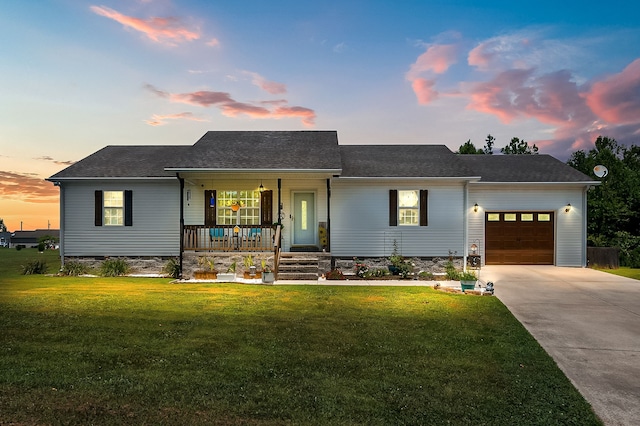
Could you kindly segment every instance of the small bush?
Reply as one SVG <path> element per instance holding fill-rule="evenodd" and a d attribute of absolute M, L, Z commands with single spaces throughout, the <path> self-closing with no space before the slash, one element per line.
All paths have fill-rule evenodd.
<path fill-rule="evenodd" d="M 373 268 L 375 269 L 370 269 L 367 275 L 367 277 L 382 277 L 390 275 L 390 271 L 388 269 L 384 268 Z"/>
<path fill-rule="evenodd" d="M 447 280 L 450 280 L 455 281 L 459 280 L 460 274 L 456 269 L 454 265 L 452 260 L 450 260 L 446 263 L 445 268 L 446 276 Z"/>
<path fill-rule="evenodd" d="M 331 271 L 327 272 L 326 277 L 327 280 L 344 280 L 346 279 L 344 275 L 340 269 L 332 269 Z"/>
<path fill-rule="evenodd" d="M 174 258 L 170 258 L 164 266 L 163 271 L 164 273 L 173 278 L 179 278 L 180 276 L 180 266 L 179 261 Z"/>
<path fill-rule="evenodd" d="M 102 264 L 100 270 L 100 275 L 107 277 L 112 277 L 125 275 L 129 270 L 129 266 L 125 259 L 113 258 L 115 259 L 106 259 Z"/>
<path fill-rule="evenodd" d="M 34 260 L 28 261 L 26 265 L 23 266 L 22 275 L 46 274 L 48 268 L 47 263 L 43 260 L 37 259 L 39 260 Z"/>
<path fill-rule="evenodd" d="M 88 273 L 89 269 L 87 265 L 77 261 L 69 261 L 65 262 L 61 271 L 61 274 L 67 276 L 77 276 L 82 275 Z"/>
<path fill-rule="evenodd" d="M 38 251 L 40 252 L 44 252 L 45 248 L 45 244 L 41 242 L 41 243 L 38 244 Z"/>
<path fill-rule="evenodd" d="M 23 249 L 24 248 L 26 248 L 26 246 L 21 244 L 17 244 L 19 245 L 15 245 L 17 246 L 15 247 L 17 251 L 19 251 Z"/>

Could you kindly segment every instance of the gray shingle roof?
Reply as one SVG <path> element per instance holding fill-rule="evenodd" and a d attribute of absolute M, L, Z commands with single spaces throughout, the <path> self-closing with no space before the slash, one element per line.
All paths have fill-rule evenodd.
<path fill-rule="evenodd" d="M 177 170 L 284 170 L 331 171 L 343 177 L 433 177 L 437 178 L 456 177 L 481 177 L 481 182 L 592 182 L 591 178 L 548 155 L 456 155 L 443 145 L 338 145 L 337 133 L 333 131 L 210 131 L 193 145 L 119 146 L 108 146 L 81 160 L 49 178 L 50 181 L 79 178 L 153 178 L 174 177 Z"/>
<path fill-rule="evenodd" d="M 48 180 L 71 178 L 81 178 L 90 177 L 107 178 L 130 177 L 134 178 L 141 177 L 175 177 L 175 172 L 164 171 L 166 163 L 182 156 L 189 150 L 190 146 L 107 146 L 50 177 Z"/>
<path fill-rule="evenodd" d="M 463 177 L 480 176 L 461 161 L 445 145 L 345 145 L 339 147 L 342 159 L 342 177 Z"/>
<path fill-rule="evenodd" d="M 338 145 L 337 131 L 209 131 L 198 141 L 193 146 L 188 156 L 182 158 L 178 161 L 172 161 L 168 164 L 168 168 L 185 169 L 263 169 L 286 170 L 339 170 L 341 166 Z"/>
<path fill-rule="evenodd" d="M 565 182 L 589 182 L 594 180 L 590 177 L 549 155 L 458 155 L 460 160 L 482 177 L 481 182 L 554 182 L 558 183 Z"/>

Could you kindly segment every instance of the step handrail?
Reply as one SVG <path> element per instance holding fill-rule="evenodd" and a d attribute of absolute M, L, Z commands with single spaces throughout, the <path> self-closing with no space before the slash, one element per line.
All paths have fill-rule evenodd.
<path fill-rule="evenodd" d="M 279 266 L 281 245 L 281 225 L 276 225 L 276 232 L 274 238 L 274 279 L 278 279 Z"/>

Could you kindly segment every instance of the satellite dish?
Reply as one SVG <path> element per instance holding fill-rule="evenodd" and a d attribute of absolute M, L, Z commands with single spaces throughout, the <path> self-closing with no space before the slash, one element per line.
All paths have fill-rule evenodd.
<path fill-rule="evenodd" d="M 596 165 L 593 170 L 595 175 L 600 178 L 606 177 L 608 174 L 608 170 L 605 166 L 601 165 Z"/>

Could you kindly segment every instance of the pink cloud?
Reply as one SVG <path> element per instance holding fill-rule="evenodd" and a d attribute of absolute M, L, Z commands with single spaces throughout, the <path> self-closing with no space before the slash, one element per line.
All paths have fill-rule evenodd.
<path fill-rule="evenodd" d="M 596 115 L 609 122 L 617 124 L 631 123 L 640 121 L 640 59 L 636 59 L 621 72 L 594 83 L 589 92 L 585 94 L 586 103 Z"/>
<path fill-rule="evenodd" d="M 416 78 L 412 83 L 412 87 L 420 105 L 426 105 L 434 101 L 438 98 L 438 92 L 433 89 L 436 81 L 429 80 L 422 78 Z"/>
<path fill-rule="evenodd" d="M 90 9 L 95 13 L 99 15 L 113 20 L 121 24 L 126 28 L 130 28 L 142 33 L 150 39 L 156 42 L 169 45 L 196 40 L 200 38 L 200 33 L 189 29 L 176 18 L 170 17 L 166 18 L 158 17 L 152 17 L 146 20 L 125 15 L 113 9 L 103 6 L 91 6 Z"/>
<path fill-rule="evenodd" d="M 426 51 L 417 58 L 416 62 L 411 65 L 406 77 L 408 81 L 413 81 L 419 77 L 422 73 L 430 71 L 437 74 L 442 74 L 447 71 L 450 66 L 457 62 L 456 56 L 458 49 L 456 45 L 431 45 Z"/>
<path fill-rule="evenodd" d="M 565 128 L 581 127 L 592 122 L 595 118 L 585 105 L 577 86 L 573 81 L 570 73 L 564 70 L 538 76 L 534 75 L 534 69 L 513 69 L 497 74 L 492 80 L 473 85 L 470 91 L 470 102 L 467 108 L 482 112 L 495 115 L 505 123 L 509 123 L 513 120 L 519 118 L 523 119 L 534 118 L 541 122 Z"/>
<path fill-rule="evenodd" d="M 257 73 L 248 71 L 243 72 L 251 76 L 252 76 L 252 84 L 271 94 L 283 94 L 287 92 L 287 89 L 285 84 L 267 80 L 267 79 Z"/>
<path fill-rule="evenodd" d="M 214 47 L 218 47 L 220 46 L 220 42 L 217 38 L 213 38 L 204 44 L 208 45 L 206 46 Z"/>
<path fill-rule="evenodd" d="M 175 94 L 160 90 L 150 84 L 146 84 L 145 88 L 160 97 L 168 99 L 172 102 L 182 103 L 204 107 L 216 106 L 221 110 L 223 115 L 230 117 L 237 117 L 241 115 L 245 115 L 252 118 L 265 119 L 297 118 L 301 119 L 302 124 L 306 126 L 313 126 L 315 123 L 315 112 L 311 109 L 298 106 L 288 106 L 286 100 L 282 100 L 260 101 L 252 103 L 239 102 L 234 99 L 226 92 L 203 91 Z M 157 120 L 154 115 L 151 120 L 147 120 L 147 124 L 154 125 L 159 125 L 164 124 L 162 117 Z M 189 119 L 196 119 L 188 113 L 181 113 L 184 115 L 178 118 Z"/>
<path fill-rule="evenodd" d="M 157 114 L 152 115 L 151 119 L 144 121 L 148 124 L 152 126 L 160 126 L 166 124 L 166 120 L 181 120 L 179 119 L 194 121 L 204 122 L 209 121 L 195 116 L 189 112 L 182 112 L 184 113 L 167 114 L 163 115 Z"/>
<path fill-rule="evenodd" d="M 282 118 L 297 117 L 301 118 L 301 123 L 308 127 L 311 127 L 315 125 L 315 120 L 316 116 L 315 112 L 311 109 L 303 107 L 299 107 L 295 106 L 291 107 L 287 106 L 282 106 L 276 108 L 273 113 L 274 118 Z"/>
<path fill-rule="evenodd" d="M 59 199 L 59 190 L 50 183 L 34 174 L 28 173 L 19 173 L 7 171 L 0 171 L 0 198 L 9 198 L 18 199 L 25 202 L 38 203 L 56 203 Z"/>

